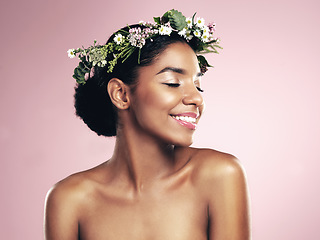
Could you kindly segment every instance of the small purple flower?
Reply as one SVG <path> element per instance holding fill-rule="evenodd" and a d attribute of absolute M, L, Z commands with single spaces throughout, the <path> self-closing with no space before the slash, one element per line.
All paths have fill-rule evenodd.
<path fill-rule="evenodd" d="M 209 33 L 212 34 L 215 32 L 216 28 L 215 29 L 216 25 L 216 24 L 212 22 L 213 23 L 209 23 L 207 26 L 209 29 Z"/>

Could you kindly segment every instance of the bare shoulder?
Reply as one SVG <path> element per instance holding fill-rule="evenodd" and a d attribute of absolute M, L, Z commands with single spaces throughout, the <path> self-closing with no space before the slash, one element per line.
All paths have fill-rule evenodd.
<path fill-rule="evenodd" d="M 59 182 L 52 187 L 48 192 L 46 197 L 45 208 L 44 231 L 46 240 L 65 239 L 78 239 L 78 231 L 79 211 L 81 208 L 81 199 L 83 199 L 82 190 L 81 177 L 77 174 L 69 177 Z"/>
<path fill-rule="evenodd" d="M 207 204 L 210 223 L 209 229 L 210 239 L 242 239 L 246 240 L 250 239 L 250 225 L 249 202 L 249 197 L 244 169 L 238 159 L 232 155 L 209 149 L 193 149 L 194 152 L 192 161 L 194 166 L 193 175 L 194 184 L 195 184 L 198 190 L 199 196 L 202 196 L 204 200 Z"/>
<path fill-rule="evenodd" d="M 53 218 L 60 216 L 68 217 L 71 222 L 72 218 L 76 223 L 79 217 L 80 210 L 85 199 L 86 199 L 86 195 L 89 190 L 85 174 L 83 173 L 76 173 L 60 181 L 53 186 L 48 192 L 46 197 L 45 206 L 45 215 L 48 221 Z"/>
<path fill-rule="evenodd" d="M 194 165 L 195 170 L 194 171 L 197 176 L 198 177 L 204 180 L 216 180 L 230 177 L 231 176 L 240 176 L 244 175 L 244 170 L 242 165 L 238 159 L 234 156 L 230 154 L 218 151 L 211 149 L 202 149 L 192 148 L 193 153 L 192 161 Z"/>
<path fill-rule="evenodd" d="M 62 201 L 66 203 L 66 202 L 71 201 L 75 203 L 78 202 L 74 200 L 80 200 L 83 196 L 85 187 L 85 183 L 86 179 L 85 175 L 82 171 L 81 173 L 77 173 L 70 176 L 62 180 L 57 183 L 48 191 L 47 196 L 47 202 L 53 202 Z"/>
<path fill-rule="evenodd" d="M 234 156 L 230 154 L 210 149 L 202 149 L 192 148 L 193 153 L 190 163 L 193 169 L 192 174 L 192 179 L 197 188 L 204 197 L 212 199 L 212 195 L 213 196 L 224 194 L 230 195 L 231 192 L 235 192 L 236 189 L 246 189 L 247 184 L 245 171 L 242 165 L 238 159 Z"/>
<path fill-rule="evenodd" d="M 94 192 L 95 187 L 95 183 L 93 176 L 97 175 L 97 170 L 90 170 L 74 174 L 57 183 L 48 191 L 45 204 L 45 239 L 58 239 L 62 240 L 67 239 L 78 239 L 78 228 L 79 220 L 84 213 L 85 207 L 88 203 L 89 196 Z"/>
<path fill-rule="evenodd" d="M 101 172 L 101 166 L 97 166 L 97 167 L 84 171 L 73 174 L 60 181 L 53 186 L 48 192 L 46 202 L 61 202 L 61 204 L 66 204 L 71 203 L 73 208 L 77 207 L 77 205 L 81 204 L 96 188 L 100 179 L 98 178 L 102 175 Z"/>

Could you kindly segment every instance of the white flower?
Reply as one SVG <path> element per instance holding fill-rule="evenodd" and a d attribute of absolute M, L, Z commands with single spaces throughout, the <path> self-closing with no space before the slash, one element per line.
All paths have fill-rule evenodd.
<path fill-rule="evenodd" d="M 117 34 L 118 35 L 115 35 L 114 40 L 118 46 L 120 44 L 124 41 L 124 37 L 120 34 Z"/>
<path fill-rule="evenodd" d="M 188 41 L 189 41 L 193 38 L 192 31 L 187 28 L 185 28 L 178 32 L 179 35 L 183 37 Z"/>
<path fill-rule="evenodd" d="M 68 57 L 70 58 L 74 58 L 76 56 L 75 53 L 75 49 L 70 49 L 66 52 L 68 53 Z"/>
<path fill-rule="evenodd" d="M 202 37 L 201 38 L 203 42 L 208 42 L 209 40 L 209 33 L 203 33 Z"/>
<path fill-rule="evenodd" d="M 159 34 L 162 35 L 166 34 L 165 33 L 165 26 L 161 26 L 159 30 Z"/>
<path fill-rule="evenodd" d="M 132 46 L 139 47 L 141 49 L 145 44 L 145 40 L 146 42 L 145 38 L 139 38 L 141 39 L 137 39 L 137 42 L 136 40 L 135 45 Z"/>
<path fill-rule="evenodd" d="M 104 67 L 107 63 L 107 61 L 106 60 L 102 60 L 101 63 L 103 66 Z"/>
<path fill-rule="evenodd" d="M 202 27 L 203 34 L 204 34 L 208 33 L 208 35 L 210 31 L 208 27 L 207 26 L 203 26 L 203 29 Z"/>
<path fill-rule="evenodd" d="M 196 25 L 200 28 L 202 28 L 204 26 L 205 22 L 206 21 L 202 18 L 198 17 L 196 21 Z"/>
<path fill-rule="evenodd" d="M 185 37 L 186 37 L 187 29 L 185 28 L 177 33 L 180 34 L 178 35 Z"/>
<path fill-rule="evenodd" d="M 102 62 L 95 62 L 96 65 L 100 67 L 104 67 L 107 63 L 107 61 L 105 60 L 100 61 Z"/>
<path fill-rule="evenodd" d="M 171 34 L 172 30 L 171 26 L 170 28 L 169 26 L 166 30 L 166 34 L 169 35 Z"/>
<path fill-rule="evenodd" d="M 192 28 L 192 18 L 188 17 L 187 19 L 186 17 L 186 22 L 188 27 L 191 28 Z"/>
<path fill-rule="evenodd" d="M 193 35 L 192 35 L 190 30 L 186 31 L 186 32 L 185 36 L 186 40 L 190 41 L 193 37 Z"/>
<path fill-rule="evenodd" d="M 172 31 L 172 28 L 167 26 L 163 26 L 163 24 L 160 28 L 159 33 L 161 35 L 170 35 Z"/>
<path fill-rule="evenodd" d="M 199 39 L 201 36 L 201 32 L 198 30 L 197 30 L 193 32 L 194 36 L 198 37 Z"/>

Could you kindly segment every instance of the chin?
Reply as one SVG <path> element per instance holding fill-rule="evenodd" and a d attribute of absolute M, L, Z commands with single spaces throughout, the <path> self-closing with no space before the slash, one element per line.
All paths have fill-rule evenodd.
<path fill-rule="evenodd" d="M 172 141 L 172 145 L 177 146 L 183 147 L 187 147 L 193 144 L 193 138 L 185 138 L 187 137 L 180 139 L 175 139 Z"/>
<path fill-rule="evenodd" d="M 173 128 L 167 127 L 169 128 L 158 127 L 160 126 L 154 127 L 153 126 L 149 128 L 145 128 L 145 132 L 147 129 L 150 135 L 150 136 L 160 143 L 167 145 L 172 145 L 176 146 L 187 147 L 193 144 L 193 140 L 194 130 L 191 131 L 186 129 L 181 129 Z"/>
<path fill-rule="evenodd" d="M 187 144 L 181 143 L 183 144 L 178 143 L 177 144 L 173 144 L 174 146 L 179 147 L 188 147 L 192 145 L 192 143 Z"/>

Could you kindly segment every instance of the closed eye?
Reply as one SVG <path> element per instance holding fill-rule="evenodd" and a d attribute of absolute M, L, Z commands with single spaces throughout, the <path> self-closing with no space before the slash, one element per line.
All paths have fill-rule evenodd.
<path fill-rule="evenodd" d="M 180 84 L 178 83 L 162 83 L 170 87 L 174 87 L 175 88 L 180 86 Z M 199 87 L 196 87 L 199 92 L 204 92 L 204 90 Z"/>
<path fill-rule="evenodd" d="M 178 83 L 163 83 L 166 85 L 170 87 L 178 87 L 181 85 Z"/>

